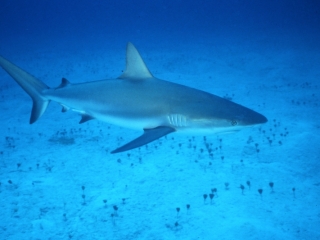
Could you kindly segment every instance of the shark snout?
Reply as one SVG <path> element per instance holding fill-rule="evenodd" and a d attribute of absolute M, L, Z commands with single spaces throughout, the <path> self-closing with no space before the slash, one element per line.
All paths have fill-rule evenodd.
<path fill-rule="evenodd" d="M 244 115 L 243 122 L 244 125 L 253 125 L 266 123 L 268 120 L 265 116 L 252 110 L 250 110 L 250 112 Z"/>
<path fill-rule="evenodd" d="M 263 115 L 258 113 L 257 122 L 257 124 L 262 124 L 268 122 L 268 119 L 264 116 Z"/>

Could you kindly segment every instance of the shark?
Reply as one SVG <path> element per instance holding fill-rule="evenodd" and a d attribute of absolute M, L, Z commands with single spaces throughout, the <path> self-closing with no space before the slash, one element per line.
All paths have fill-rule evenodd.
<path fill-rule="evenodd" d="M 143 130 L 142 135 L 110 152 L 117 153 L 141 147 L 155 140 L 174 132 L 191 134 L 204 135 L 234 132 L 238 130 L 267 122 L 267 118 L 261 114 L 255 111 L 229 100 L 204 91 L 176 83 L 156 78 L 152 75 L 138 51 L 133 44 L 128 42 L 126 52 L 126 68 L 118 78 L 73 84 L 63 77 L 60 86 L 53 88 L 49 87 L 43 82 L 6 59 L 0 55 L 0 65 L 25 91 L 31 98 L 33 102 L 30 120 L 30 124 L 35 123 L 43 114 L 51 101 L 56 102 L 62 106 L 62 113 L 71 110 L 81 114 L 80 124 L 95 119 L 126 128 Z"/>

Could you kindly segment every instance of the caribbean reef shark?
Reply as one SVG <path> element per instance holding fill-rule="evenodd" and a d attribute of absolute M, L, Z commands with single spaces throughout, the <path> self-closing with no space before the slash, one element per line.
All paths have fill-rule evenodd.
<path fill-rule="evenodd" d="M 30 124 L 38 120 L 45 111 L 51 101 L 59 103 L 62 107 L 62 111 L 72 110 L 81 114 L 81 123 L 96 119 L 127 128 L 144 130 L 141 136 L 111 152 L 116 153 L 125 151 L 140 147 L 173 132 L 185 132 L 189 134 L 210 134 L 236 131 L 246 127 L 267 122 L 267 118 L 256 112 L 231 101 L 206 92 L 175 83 L 155 78 L 150 72 L 136 48 L 130 41 L 127 45 L 126 62 L 126 68 L 122 75 L 115 79 L 88 82 L 76 84 L 72 84 L 64 78 L 59 86 L 55 88 L 50 88 L 41 81 L 4 58 L 0 56 L 0 65 L 30 96 L 33 101 Z"/>

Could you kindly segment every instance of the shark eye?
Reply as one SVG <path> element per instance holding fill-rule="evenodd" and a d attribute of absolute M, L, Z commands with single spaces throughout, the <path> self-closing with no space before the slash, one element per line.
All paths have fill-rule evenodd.
<path fill-rule="evenodd" d="M 238 124 L 236 120 L 231 120 L 231 124 L 232 126 L 236 126 Z"/>

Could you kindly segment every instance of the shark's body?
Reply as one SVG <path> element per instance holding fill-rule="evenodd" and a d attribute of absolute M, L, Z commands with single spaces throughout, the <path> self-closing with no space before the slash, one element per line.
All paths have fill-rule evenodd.
<path fill-rule="evenodd" d="M 234 131 L 252 125 L 265 123 L 267 119 L 261 114 L 235 103 L 209 93 L 185 86 L 162 80 L 153 77 L 136 49 L 132 44 L 128 42 L 127 49 L 127 64 L 125 72 L 118 79 L 114 79 L 75 84 L 70 84 L 66 79 L 62 79 L 61 85 L 56 88 L 50 88 L 39 80 L 0 56 L 0 66 L 10 74 L 17 82 L 33 99 L 33 105 L 30 123 L 34 123 L 45 111 L 50 101 L 55 101 L 63 106 L 63 111 L 70 109 L 80 113 L 82 117 L 80 123 L 93 119 L 97 119 L 128 128 L 144 130 L 144 134 L 125 145 L 111 152 L 113 153 L 125 151 L 139 147 L 172 132 L 188 132 L 194 134 L 208 134 Z"/>

